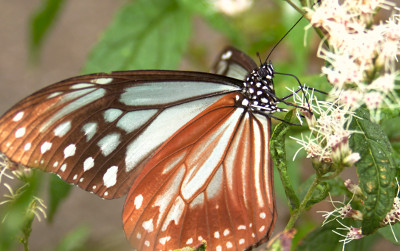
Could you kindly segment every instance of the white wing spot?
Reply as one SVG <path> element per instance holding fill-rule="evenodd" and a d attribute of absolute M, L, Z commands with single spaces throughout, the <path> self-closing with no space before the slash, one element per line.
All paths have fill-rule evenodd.
<path fill-rule="evenodd" d="M 240 225 L 240 227 L 239 225 L 237 229 L 240 230 L 245 230 L 246 228 L 246 226 L 244 225 Z"/>
<path fill-rule="evenodd" d="M 97 144 L 100 148 L 103 155 L 106 156 L 107 156 L 115 150 L 120 143 L 120 134 L 118 133 L 114 133 L 107 135 L 97 142 Z"/>
<path fill-rule="evenodd" d="M 94 87 L 94 85 L 89 83 L 77 83 L 79 84 L 75 84 L 70 87 L 70 89 L 81 89 L 83 88 Z"/>
<path fill-rule="evenodd" d="M 147 239 L 144 244 L 148 247 L 150 246 L 150 243 Z"/>
<path fill-rule="evenodd" d="M 239 240 L 239 244 L 244 244 L 245 242 L 245 238 L 244 240 L 243 238 Z"/>
<path fill-rule="evenodd" d="M 150 233 L 154 230 L 153 225 L 153 219 L 149 219 L 151 220 L 145 221 L 142 223 L 142 227 L 149 233 Z"/>
<path fill-rule="evenodd" d="M 94 190 L 98 187 L 95 185 L 91 188 Z"/>
<path fill-rule="evenodd" d="M 107 195 L 109 194 L 107 190 L 104 194 L 104 196 L 109 196 Z"/>
<path fill-rule="evenodd" d="M 222 251 L 222 248 L 219 244 L 216 248 L 217 251 Z"/>
<path fill-rule="evenodd" d="M 144 125 L 146 122 L 156 114 L 158 110 L 156 109 L 149 109 L 147 110 L 131 111 L 122 116 L 118 121 L 116 125 L 127 133 L 130 133 Z"/>
<path fill-rule="evenodd" d="M 122 111 L 118 109 L 111 108 L 107 110 L 104 113 L 104 118 L 106 122 L 110 123 L 117 119 L 122 113 Z"/>
<path fill-rule="evenodd" d="M 54 168 L 58 166 L 58 161 L 54 162 L 53 166 Z"/>
<path fill-rule="evenodd" d="M 14 116 L 13 121 L 17 122 L 17 121 L 21 120 L 24 114 L 25 113 L 21 111 L 21 112 L 18 113 Z"/>
<path fill-rule="evenodd" d="M 198 238 L 198 241 L 202 241 L 203 239 L 202 235 L 201 237 L 200 235 Z"/>
<path fill-rule="evenodd" d="M 260 212 L 260 217 L 261 219 L 265 219 L 266 217 L 266 215 L 263 211 L 261 214 Z"/>
<path fill-rule="evenodd" d="M 252 233 L 251 237 L 252 236 L 254 239 L 255 237 L 255 233 Z"/>
<path fill-rule="evenodd" d="M 20 138 L 24 136 L 26 131 L 25 127 L 21 127 L 23 128 L 19 128 L 15 133 L 15 138 Z"/>
<path fill-rule="evenodd" d="M 262 226 L 259 230 L 259 232 L 263 232 L 265 228 L 265 226 Z"/>
<path fill-rule="evenodd" d="M 86 136 L 86 141 L 88 142 L 95 134 L 97 130 L 97 123 L 93 122 L 89 122 L 91 123 L 88 123 L 84 125 L 83 125 L 82 129 Z"/>
<path fill-rule="evenodd" d="M 25 143 L 24 150 L 27 151 L 31 148 L 31 143 L 27 143 L 26 145 Z"/>
<path fill-rule="evenodd" d="M 181 197 L 179 196 L 178 196 L 175 201 L 171 208 L 170 208 L 167 216 L 164 221 L 164 223 L 161 229 L 161 231 L 166 231 L 169 225 L 174 221 L 175 225 L 178 225 L 180 220 L 182 216 L 183 211 L 185 207 L 185 203 Z"/>
<path fill-rule="evenodd" d="M 216 238 L 216 239 L 220 238 L 220 235 L 218 231 L 217 230 L 214 234 L 214 238 Z"/>
<path fill-rule="evenodd" d="M 48 99 L 58 96 L 63 93 L 61 92 L 55 92 L 51 94 L 46 98 Z"/>
<path fill-rule="evenodd" d="M 85 172 L 91 169 L 94 165 L 94 159 L 92 157 L 88 157 L 84 162 L 83 164 L 83 168 Z"/>
<path fill-rule="evenodd" d="M 44 162 L 43 158 L 40 162 L 40 164 L 43 164 Z"/>
<path fill-rule="evenodd" d="M 228 248 L 232 248 L 233 246 L 231 242 L 229 240 L 226 244 L 227 249 Z"/>
<path fill-rule="evenodd" d="M 82 178 L 80 178 L 79 182 L 83 182 L 84 180 L 83 176 Z"/>
<path fill-rule="evenodd" d="M 188 243 L 188 245 L 193 243 L 193 238 L 189 238 L 186 242 L 187 245 Z"/>
<path fill-rule="evenodd" d="M 141 234 L 139 233 L 137 233 L 136 237 L 137 239 L 141 239 Z"/>
<path fill-rule="evenodd" d="M 61 171 L 64 172 L 66 170 L 67 166 L 66 164 L 63 164 L 60 168 Z"/>
<path fill-rule="evenodd" d="M 46 141 L 46 142 L 43 143 L 41 147 L 41 153 L 43 154 L 47 152 L 47 151 L 51 149 L 52 145 L 52 143 Z"/>
<path fill-rule="evenodd" d="M 225 229 L 223 233 L 224 237 L 225 236 L 229 235 L 230 231 L 227 229 Z"/>
<path fill-rule="evenodd" d="M 54 130 L 54 132 L 53 130 L 55 136 L 62 137 L 71 129 L 71 121 L 67 121 L 61 124 L 56 128 Z"/>
<path fill-rule="evenodd" d="M 67 146 L 64 150 L 64 159 L 68 158 L 69 157 L 74 156 L 76 151 L 76 147 L 75 144 L 71 144 Z"/>
<path fill-rule="evenodd" d="M 76 173 L 73 178 L 73 180 L 76 180 L 78 176 Z"/>
<path fill-rule="evenodd" d="M 113 78 L 99 78 L 91 80 L 92 83 L 99 84 L 108 84 L 112 82 L 113 80 Z"/>
<path fill-rule="evenodd" d="M 229 51 L 225 52 L 223 55 L 222 53 L 221 59 L 226 60 L 230 58 L 231 58 L 232 54 L 232 51 Z"/>
<path fill-rule="evenodd" d="M 140 193 L 140 195 L 136 196 L 134 202 L 134 204 L 137 210 L 138 209 L 141 207 L 143 201 L 143 197 Z"/>
<path fill-rule="evenodd" d="M 106 93 L 106 89 L 87 88 L 85 89 L 77 90 L 63 96 L 63 97 L 56 105 L 61 108 L 56 112 L 51 114 L 54 115 L 47 119 L 45 123 L 43 123 L 39 130 L 40 132 L 44 132 L 51 126 L 59 121 L 63 118 L 70 114 L 80 110 L 81 108 L 94 102 L 102 98 Z M 70 102 L 66 104 L 69 100 Z"/>
<path fill-rule="evenodd" d="M 159 241 L 162 245 L 166 245 L 164 244 L 172 238 L 169 236 L 161 238 L 160 237 Z"/>
<path fill-rule="evenodd" d="M 108 188 L 114 186 L 116 184 L 117 178 L 118 166 L 111 166 L 110 169 L 109 167 L 103 177 L 104 186 Z"/>

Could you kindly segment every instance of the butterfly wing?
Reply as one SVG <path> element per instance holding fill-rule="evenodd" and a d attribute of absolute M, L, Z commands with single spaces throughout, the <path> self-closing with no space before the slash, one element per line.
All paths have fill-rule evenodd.
<path fill-rule="evenodd" d="M 194 72 L 160 71 L 135 71 L 94 74 L 69 79 L 45 88 L 22 101 L 0 118 L 0 150 L 16 163 L 56 173 L 63 179 L 105 198 L 115 198 L 123 195 L 131 188 L 125 204 L 123 216 L 125 232 L 133 247 L 140 250 L 167 249 L 196 244 L 205 239 L 210 247 L 217 250 L 250 248 L 266 240 L 272 231 L 276 215 L 272 179 L 272 165 L 268 152 L 271 119 L 253 114 L 246 108 L 234 103 L 241 98 L 242 79 L 255 67 L 255 63 L 243 53 L 228 47 L 215 67 L 216 72 L 226 76 Z"/>
<path fill-rule="evenodd" d="M 224 49 L 220 54 L 216 61 L 216 62 L 212 68 L 211 72 L 216 74 L 221 75 L 227 76 L 235 79 L 244 80 L 248 75 L 248 74 L 258 67 L 256 64 L 248 55 L 237 49 L 233 47 L 229 46 Z"/>
<path fill-rule="evenodd" d="M 105 198 L 120 197 L 126 193 L 146 162 L 150 159 L 155 150 L 181 127 L 226 94 L 240 90 L 233 80 L 224 77 L 206 73 L 163 71 L 128 71 L 87 75 L 69 79 L 43 89 L 23 100 L 0 118 L 0 150 L 16 163 L 58 174 L 63 179 Z"/>
<path fill-rule="evenodd" d="M 268 150 L 270 134 L 270 119 L 250 113 L 244 108 L 235 107 L 236 93 L 226 95 L 204 111 L 178 131 L 159 148 L 156 153 L 146 165 L 130 190 L 124 207 L 123 218 L 125 232 L 133 247 L 139 250 L 168 250 L 189 245 L 194 246 L 206 239 L 209 250 L 242 250 L 253 246 L 267 239 L 271 232 L 275 221 L 275 207 L 272 177 L 272 165 Z"/>

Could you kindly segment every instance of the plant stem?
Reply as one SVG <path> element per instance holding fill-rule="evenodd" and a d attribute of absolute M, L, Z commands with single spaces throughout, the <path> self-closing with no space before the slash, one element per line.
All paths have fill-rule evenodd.
<path fill-rule="evenodd" d="M 298 209 L 294 210 L 285 228 L 285 230 L 288 230 L 293 228 L 295 223 L 301 214 L 305 211 L 307 203 L 311 198 L 314 191 L 317 186 L 319 185 L 320 181 L 319 177 L 317 176 L 309 188 L 300 205 Z"/>
<path fill-rule="evenodd" d="M 290 0 L 283 0 L 285 1 L 290 5 L 302 15 L 304 16 L 305 12 L 306 11 L 302 10 L 303 9 L 299 7 Z"/>
<path fill-rule="evenodd" d="M 20 241 L 23 245 L 24 247 L 24 251 L 29 251 L 29 239 L 32 229 L 32 224 L 34 219 L 34 215 L 28 216 L 29 218 L 26 223 L 26 224 L 22 230 L 23 235 Z"/>

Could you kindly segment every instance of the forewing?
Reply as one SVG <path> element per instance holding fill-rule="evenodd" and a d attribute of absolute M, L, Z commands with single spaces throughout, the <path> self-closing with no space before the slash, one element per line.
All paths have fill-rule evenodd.
<path fill-rule="evenodd" d="M 19 164 L 55 173 L 68 182 L 76 184 L 83 188 L 105 198 L 112 198 L 121 196 L 127 192 L 133 181 L 158 147 L 174 133 L 225 94 L 238 91 L 239 87 L 230 79 L 220 76 L 204 73 L 169 71 L 129 71 L 88 75 L 72 78 L 50 86 L 39 91 L 20 102 L 0 118 L 0 151 L 7 155 L 9 159 Z"/>
<path fill-rule="evenodd" d="M 241 80 L 245 80 L 248 75 L 254 70 L 257 69 L 257 65 L 248 55 L 241 51 L 233 47 L 228 46 L 220 54 L 217 59 L 211 71 L 213 73 L 226 76 L 237 79 Z"/>
<path fill-rule="evenodd" d="M 176 133 L 159 148 L 157 152 L 146 165 L 132 187 L 126 200 L 123 215 L 125 232 L 133 247 L 138 250 L 169 250 L 186 246 L 195 246 L 206 240 L 208 250 L 241 250 L 252 247 L 266 240 L 271 233 L 275 220 L 275 207 L 272 174 L 272 164 L 268 151 L 270 132 L 270 118 L 253 115 L 242 108 L 235 107 L 235 94 L 228 94 L 197 116 Z"/>

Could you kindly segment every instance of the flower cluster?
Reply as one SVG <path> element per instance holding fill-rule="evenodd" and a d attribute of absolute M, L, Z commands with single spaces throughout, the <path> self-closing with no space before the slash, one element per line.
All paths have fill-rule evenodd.
<path fill-rule="evenodd" d="M 330 201 L 334 208 L 334 210 L 329 212 L 325 211 L 319 211 L 325 214 L 321 215 L 325 218 L 322 225 L 324 225 L 335 220 L 344 227 L 336 228 L 333 232 L 341 236 L 345 238 L 339 241 L 343 242 L 343 246 L 342 250 L 345 250 L 345 245 L 354 240 L 363 238 L 362 229 L 351 226 L 350 227 L 343 224 L 340 220 L 346 218 L 351 218 L 359 221 L 363 219 L 363 214 L 358 210 L 352 209 L 351 203 L 354 198 L 358 198 L 362 193 L 360 187 L 352 182 L 349 178 L 344 183 L 346 187 L 353 195 L 352 199 L 346 203 L 338 201 L 333 201 L 331 196 L 329 194 Z M 345 234 L 338 232 L 339 231 L 346 231 Z M 336 207 L 339 203 L 340 207 Z"/>
<path fill-rule="evenodd" d="M 346 203 L 338 201 L 333 201 L 333 200 L 330 194 L 329 195 L 330 201 L 335 210 L 331 211 L 318 211 L 318 213 L 323 213 L 322 217 L 324 217 L 325 218 L 322 225 L 323 226 L 339 218 L 341 219 L 348 218 L 352 218 L 356 220 L 362 220 L 363 215 L 362 214 L 359 210 L 352 209 L 351 204 L 350 204 L 352 200 Z M 338 207 L 336 206 L 337 204 L 342 206 Z"/>
<path fill-rule="evenodd" d="M 304 149 L 307 153 L 307 157 L 323 163 L 332 163 L 338 166 L 349 167 L 351 166 L 360 159 L 359 153 L 353 153 L 349 146 L 348 139 L 353 131 L 349 130 L 350 123 L 353 117 L 353 113 L 344 109 L 343 104 L 339 104 L 335 102 L 329 102 L 317 100 L 313 93 L 305 92 L 308 97 L 307 101 L 303 96 L 293 92 L 293 97 L 295 102 L 305 105 L 310 101 L 309 105 L 314 114 L 315 115 L 305 114 L 308 125 L 310 129 L 310 133 L 306 136 L 302 135 L 301 139 L 290 137 L 302 146 L 298 151 Z"/>
<path fill-rule="evenodd" d="M 365 104 L 370 111 L 372 120 L 380 121 L 380 112 L 382 108 L 399 108 L 399 99 L 395 92 L 396 86 L 396 80 L 399 80 L 399 73 L 396 69 L 397 56 L 400 52 L 400 9 L 396 8 L 392 16 L 387 20 L 378 24 L 373 24 L 373 17 L 377 8 L 390 9 L 395 5 L 389 1 L 381 0 L 359 1 L 352 0 L 341 3 L 337 1 L 321 1 L 314 9 L 306 8 L 307 13 L 306 17 L 310 20 L 312 26 L 320 28 L 324 32 L 326 37 L 320 44 L 318 56 L 326 61 L 328 65 L 322 67 L 322 73 L 326 75 L 328 80 L 333 86 L 330 96 L 338 99 L 352 111 Z"/>

